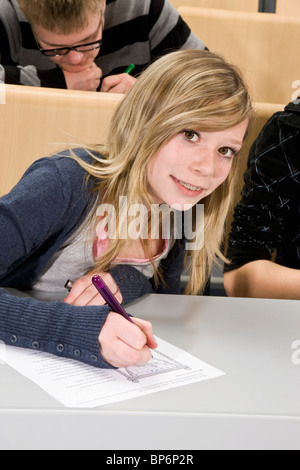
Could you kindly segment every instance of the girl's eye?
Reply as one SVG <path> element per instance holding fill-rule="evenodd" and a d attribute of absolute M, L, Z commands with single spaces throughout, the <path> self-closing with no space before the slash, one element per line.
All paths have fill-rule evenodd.
<path fill-rule="evenodd" d="M 228 147 L 223 147 L 219 149 L 219 153 L 223 156 L 227 158 L 229 158 L 233 156 L 236 152 L 232 149 Z"/>
<path fill-rule="evenodd" d="M 184 133 L 185 138 L 190 141 L 195 142 L 199 139 L 199 135 L 195 131 L 189 130 L 185 130 Z"/>

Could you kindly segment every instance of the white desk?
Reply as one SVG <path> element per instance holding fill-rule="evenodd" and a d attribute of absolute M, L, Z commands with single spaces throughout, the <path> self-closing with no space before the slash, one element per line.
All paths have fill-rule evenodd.
<path fill-rule="evenodd" d="M 132 449 L 172 449 L 176 450 L 215 449 L 300 449 L 300 366 L 292 363 L 293 342 L 300 339 L 300 303 L 296 301 L 280 301 L 233 299 L 218 297 L 195 297 L 150 295 L 130 306 L 129 313 L 152 320 L 156 335 L 178 346 L 223 371 L 227 374 L 219 378 L 157 393 L 92 410 L 74 410 L 66 409 L 29 381 L 6 365 L 0 365 L 0 449 Z"/>

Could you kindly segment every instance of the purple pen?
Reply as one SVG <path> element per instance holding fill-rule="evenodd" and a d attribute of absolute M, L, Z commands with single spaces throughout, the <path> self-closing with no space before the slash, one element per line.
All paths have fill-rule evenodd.
<path fill-rule="evenodd" d="M 104 281 L 99 275 L 95 275 L 92 279 L 92 282 L 96 288 L 102 296 L 112 311 L 118 313 L 124 317 L 126 319 L 132 323 L 134 322 L 132 320 L 123 308 L 109 288 Z"/>

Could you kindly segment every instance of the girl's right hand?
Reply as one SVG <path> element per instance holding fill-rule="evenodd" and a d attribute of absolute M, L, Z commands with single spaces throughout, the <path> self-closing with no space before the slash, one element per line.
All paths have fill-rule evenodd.
<path fill-rule="evenodd" d="M 153 335 L 152 325 L 150 322 L 136 318 L 132 318 L 133 324 L 115 312 L 110 312 L 102 328 L 98 338 L 101 353 L 103 358 L 106 362 L 114 367 L 127 367 L 148 362 L 152 356 L 150 349 L 154 349 L 158 346 Z"/>

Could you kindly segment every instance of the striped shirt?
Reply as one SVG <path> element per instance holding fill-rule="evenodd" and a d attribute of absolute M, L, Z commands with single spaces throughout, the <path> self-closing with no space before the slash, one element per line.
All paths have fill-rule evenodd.
<path fill-rule="evenodd" d="M 107 7 L 105 13 L 105 24 L 103 34 L 103 43 L 95 62 L 102 69 L 103 77 L 123 72 L 128 65 L 132 63 L 136 65 L 133 75 L 138 75 L 147 65 L 160 56 L 173 50 L 182 49 L 205 49 L 203 42 L 192 33 L 175 8 L 171 6 L 169 0 L 107 0 Z M 66 88 L 66 84 L 62 70 L 47 57 L 43 56 L 40 52 L 30 25 L 18 5 L 17 0 L 0 0 L 0 82 L 23 85 L 62 88 Z"/>

